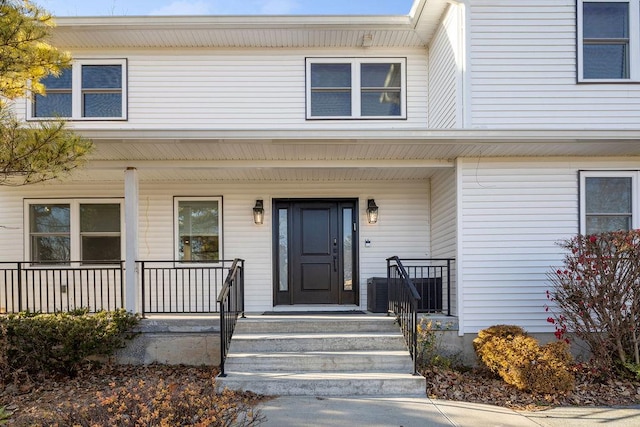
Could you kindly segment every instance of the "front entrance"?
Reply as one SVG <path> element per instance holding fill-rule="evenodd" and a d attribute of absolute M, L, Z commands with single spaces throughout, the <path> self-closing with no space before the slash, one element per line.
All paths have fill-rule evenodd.
<path fill-rule="evenodd" d="M 276 305 L 309 304 L 357 304 L 358 283 L 357 274 L 357 200 L 308 200 L 274 200 L 274 265 L 275 279 L 274 300 Z"/>

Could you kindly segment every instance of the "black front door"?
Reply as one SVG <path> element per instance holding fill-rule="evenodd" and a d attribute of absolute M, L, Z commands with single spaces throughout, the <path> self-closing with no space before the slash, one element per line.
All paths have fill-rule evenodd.
<path fill-rule="evenodd" d="M 275 244 L 276 250 L 275 271 L 276 281 L 275 298 L 276 304 L 356 304 L 355 268 L 355 235 L 356 231 L 355 210 L 355 201 L 329 200 L 293 200 L 293 201 L 275 201 Z"/>

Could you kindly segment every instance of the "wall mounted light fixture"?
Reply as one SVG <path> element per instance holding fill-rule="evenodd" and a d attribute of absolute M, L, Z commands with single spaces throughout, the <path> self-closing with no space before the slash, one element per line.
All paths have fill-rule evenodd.
<path fill-rule="evenodd" d="M 371 224 L 376 224 L 378 219 L 378 207 L 375 203 L 375 199 L 368 199 L 367 206 L 367 211 L 366 209 L 368 223 Z"/>
<path fill-rule="evenodd" d="M 258 199 L 260 200 L 256 200 L 255 206 L 253 208 L 253 215 L 254 223 L 257 225 L 262 225 L 264 220 L 264 209 L 263 200 Z"/>

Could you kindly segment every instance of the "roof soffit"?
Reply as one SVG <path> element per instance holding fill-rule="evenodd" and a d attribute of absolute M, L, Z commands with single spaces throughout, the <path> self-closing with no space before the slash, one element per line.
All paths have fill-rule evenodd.
<path fill-rule="evenodd" d="M 50 43 L 64 49 L 121 48 L 174 48 L 178 47 L 251 48 L 303 48 L 362 47 L 363 35 L 372 35 L 372 48 L 400 47 L 423 48 L 427 46 L 448 4 L 446 0 L 416 0 L 410 15 L 402 16 L 118 16 L 96 17 L 57 17 Z"/>

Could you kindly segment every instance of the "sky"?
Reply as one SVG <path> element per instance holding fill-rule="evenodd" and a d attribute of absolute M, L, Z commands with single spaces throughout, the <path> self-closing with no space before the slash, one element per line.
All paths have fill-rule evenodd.
<path fill-rule="evenodd" d="M 407 15 L 414 0 L 32 0 L 32 2 L 42 7 L 56 16 L 127 16 L 150 15 Z"/>

